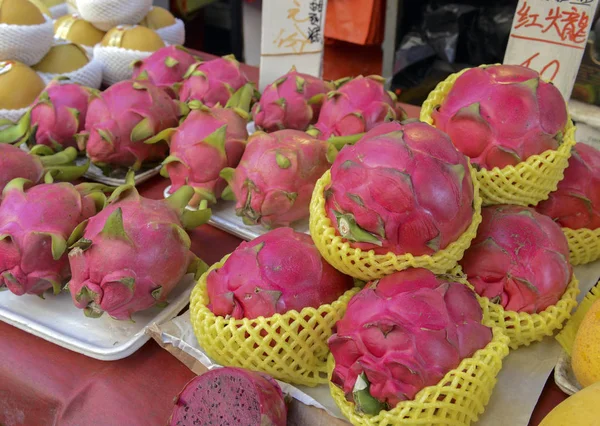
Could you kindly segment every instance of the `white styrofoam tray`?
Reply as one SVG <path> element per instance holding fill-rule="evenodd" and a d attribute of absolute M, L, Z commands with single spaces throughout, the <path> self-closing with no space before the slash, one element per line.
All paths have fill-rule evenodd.
<path fill-rule="evenodd" d="M 101 360 L 110 361 L 124 358 L 132 354 L 148 341 L 149 337 L 144 332 L 151 323 L 167 321 L 176 316 L 188 303 L 190 294 L 194 284 L 193 275 L 189 274 L 179 284 L 168 297 L 169 304 L 164 309 L 154 308 L 133 314 L 133 321 L 119 321 L 111 318 L 106 314 L 96 319 L 86 317 L 82 311 L 73 305 L 70 294 L 64 292 L 56 296 L 48 294 L 45 300 L 33 295 L 16 296 L 9 291 L 0 291 L 0 320 L 29 333 L 68 349 Z"/>

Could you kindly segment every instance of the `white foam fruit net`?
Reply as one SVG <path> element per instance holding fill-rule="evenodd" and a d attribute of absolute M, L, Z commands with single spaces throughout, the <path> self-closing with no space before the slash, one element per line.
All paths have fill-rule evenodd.
<path fill-rule="evenodd" d="M 183 45 L 185 42 L 185 27 L 183 21 L 179 19 L 176 19 L 176 23 L 170 26 L 158 29 L 156 32 L 166 43 L 173 45 Z"/>
<path fill-rule="evenodd" d="M 54 78 L 61 76 L 69 78 L 70 81 L 81 84 L 87 87 L 98 89 L 101 87 L 103 76 L 103 69 L 102 64 L 97 60 L 93 59 L 83 67 L 72 72 L 62 74 L 38 73 L 47 85 Z"/>
<path fill-rule="evenodd" d="M 80 15 L 84 19 L 90 22 L 95 26 L 103 31 L 107 31 L 118 25 L 133 25 L 139 23 L 151 9 L 153 0 L 76 0 L 76 5 Z"/>
<path fill-rule="evenodd" d="M 68 7 L 67 3 L 61 3 L 51 7 L 50 10 L 53 19 L 57 19 L 69 13 L 68 11 Z"/>
<path fill-rule="evenodd" d="M 99 45 L 94 48 L 94 59 L 98 61 L 102 66 L 103 81 L 107 85 L 112 85 L 124 80 L 131 79 L 133 75 L 133 69 L 132 65 L 135 61 L 145 59 L 150 56 L 154 52 L 145 52 L 115 47 L 110 47 Z"/>
<path fill-rule="evenodd" d="M 53 43 L 53 23 L 50 17 L 46 17 L 46 23 L 37 25 L 16 25 L 0 24 L 0 60 L 15 60 L 31 66 L 41 61 L 44 56 L 48 53 Z"/>

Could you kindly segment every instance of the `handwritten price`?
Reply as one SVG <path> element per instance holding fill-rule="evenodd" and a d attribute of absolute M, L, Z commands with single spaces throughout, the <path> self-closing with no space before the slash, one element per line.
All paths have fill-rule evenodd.
<path fill-rule="evenodd" d="M 541 69 L 536 65 L 540 62 L 535 60 L 542 54 L 539 52 L 537 52 L 519 65 L 535 69 L 539 69 L 540 75 L 547 80 L 552 81 L 556 78 L 561 68 L 561 64 L 559 60 L 555 59 L 551 61 L 541 68 Z M 548 71 L 554 69 L 550 77 L 547 75 Z"/>

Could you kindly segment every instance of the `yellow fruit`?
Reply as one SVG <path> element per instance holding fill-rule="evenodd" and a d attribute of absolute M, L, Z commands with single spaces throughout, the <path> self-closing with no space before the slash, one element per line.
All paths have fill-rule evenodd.
<path fill-rule="evenodd" d="M 38 7 L 28 0 L 0 0 L 0 23 L 16 25 L 37 25 L 45 23 L 45 19 L 42 13 Z"/>
<path fill-rule="evenodd" d="M 70 43 L 53 46 L 45 57 L 37 64 L 32 68 L 40 72 L 56 74 L 61 74 L 71 72 L 81 68 L 87 64 L 89 60 L 85 50 L 80 46 Z"/>
<path fill-rule="evenodd" d="M 600 299 L 592 304 L 581 323 L 578 329 L 573 346 L 572 355 L 572 366 L 576 377 L 580 384 L 584 387 L 600 381 Z"/>
<path fill-rule="evenodd" d="M 53 7 L 57 5 L 65 3 L 65 0 L 40 0 L 48 7 Z"/>
<path fill-rule="evenodd" d="M 600 383 L 597 383 L 576 393 L 554 408 L 542 421 L 539 426 L 598 426 L 600 423 L 599 409 L 600 399 Z"/>
<path fill-rule="evenodd" d="M 117 26 L 106 33 L 101 43 L 103 46 L 118 47 L 127 49 L 151 52 L 156 51 L 165 46 L 163 40 L 159 37 L 157 33 L 150 29 L 140 26 Z"/>
<path fill-rule="evenodd" d="M 106 33 L 96 28 L 89 22 L 74 14 L 75 15 L 65 15 L 56 20 L 54 26 L 54 33 L 57 38 L 73 42 L 74 43 L 86 46 L 92 47 L 101 42 Z"/>
<path fill-rule="evenodd" d="M 49 9 L 50 6 L 46 4 L 43 0 L 28 0 L 32 3 L 44 14 L 50 17 L 51 13 Z"/>
<path fill-rule="evenodd" d="M 0 109 L 13 110 L 24 108 L 32 104 L 45 87 L 44 83 L 40 76 L 33 70 L 29 67 L 17 61 L 0 61 Z"/>
<path fill-rule="evenodd" d="M 176 23 L 175 17 L 167 10 L 161 7 L 154 6 L 151 10 L 140 23 L 140 25 L 155 30 L 173 25 Z"/>

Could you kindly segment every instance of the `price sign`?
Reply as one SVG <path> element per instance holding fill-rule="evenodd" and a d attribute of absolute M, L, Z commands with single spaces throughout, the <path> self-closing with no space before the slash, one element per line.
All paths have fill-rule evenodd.
<path fill-rule="evenodd" d="M 260 89 L 262 89 L 295 66 L 297 71 L 321 77 L 322 65 L 324 41 L 324 29 L 327 0 L 264 0 L 262 7 L 262 30 L 260 80 Z"/>
<path fill-rule="evenodd" d="M 553 82 L 566 99 L 570 98 L 573 87 L 581 62 L 595 13 L 599 0 L 519 0 L 505 57 L 504 63 L 522 65 L 537 70 L 544 78 Z"/>

